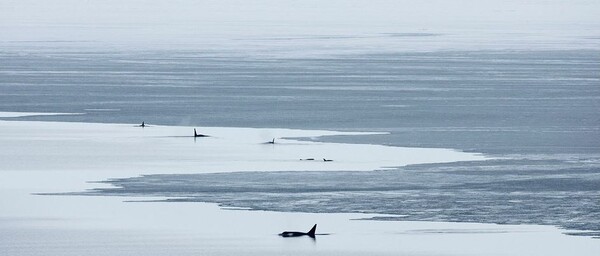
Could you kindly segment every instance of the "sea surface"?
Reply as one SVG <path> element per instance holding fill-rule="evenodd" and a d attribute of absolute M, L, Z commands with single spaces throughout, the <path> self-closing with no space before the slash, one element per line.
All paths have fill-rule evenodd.
<path fill-rule="evenodd" d="M 136 123 L 146 122 L 150 124 L 318 129 L 391 132 L 391 135 L 347 138 L 327 138 L 331 140 L 420 147 L 441 147 L 495 154 L 594 154 L 600 152 L 600 50 L 532 50 L 455 51 L 364 54 L 295 58 L 249 56 L 205 51 L 96 51 L 84 52 L 60 50 L 22 51 L 0 51 L 0 107 L 3 111 L 77 113 L 83 115 L 13 118 L 17 120 L 39 120 L 93 122 Z"/>
<path fill-rule="evenodd" d="M 1 111 L 76 113 L 82 114 L 4 118 L 8 120 L 27 120 L 114 123 L 139 123 L 169 125 L 319 129 L 347 131 L 390 132 L 380 135 L 297 138 L 334 142 L 379 144 L 397 146 L 447 148 L 487 154 L 497 160 L 400 167 L 396 169 L 366 173 L 341 172 L 273 173 L 250 173 L 146 176 L 106 181 L 118 187 L 87 192 L 93 195 L 158 196 L 183 198 L 169 201 L 200 201 L 259 210 L 397 214 L 399 218 L 381 218 L 385 220 L 416 220 L 522 224 L 546 224 L 584 232 L 579 234 L 597 236 L 600 229 L 600 61 L 600 50 L 589 49 L 396 51 L 385 53 L 360 52 L 302 56 L 266 55 L 214 50 L 74 50 L 63 47 L 26 49 L 15 47 L 0 51 L 0 107 Z M 404 37 L 443 37 L 443 35 L 408 34 Z"/>

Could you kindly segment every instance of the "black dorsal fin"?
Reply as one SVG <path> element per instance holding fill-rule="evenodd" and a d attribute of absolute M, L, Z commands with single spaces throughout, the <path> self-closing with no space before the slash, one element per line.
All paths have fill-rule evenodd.
<path fill-rule="evenodd" d="M 309 236 L 314 237 L 315 235 L 317 224 L 315 224 L 307 234 Z"/>

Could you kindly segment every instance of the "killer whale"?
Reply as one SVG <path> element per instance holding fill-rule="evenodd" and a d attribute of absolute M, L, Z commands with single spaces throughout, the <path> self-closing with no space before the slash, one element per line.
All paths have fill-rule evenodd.
<path fill-rule="evenodd" d="M 289 231 L 285 231 L 279 234 L 279 236 L 286 237 L 293 237 L 308 236 L 312 238 L 315 238 L 315 234 L 317 225 L 316 223 L 308 232 Z"/>

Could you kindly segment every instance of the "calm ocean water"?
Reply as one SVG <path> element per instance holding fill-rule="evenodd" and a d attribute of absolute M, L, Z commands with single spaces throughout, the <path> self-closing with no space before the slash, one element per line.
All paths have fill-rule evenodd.
<path fill-rule="evenodd" d="M 215 178 L 209 175 L 194 176 L 186 179 L 219 181 L 240 187 L 233 198 L 230 191 L 215 191 L 210 187 L 193 187 L 188 191 L 177 190 L 178 195 L 163 186 L 174 177 L 166 176 L 163 181 L 141 191 L 161 190 L 165 196 L 191 196 L 191 201 L 207 201 L 265 210 L 387 213 L 410 215 L 404 219 L 427 220 L 549 224 L 581 230 L 600 230 L 600 74 L 600 50 L 503 50 L 404 52 L 335 54 L 297 57 L 191 50 L 87 51 L 46 49 L 33 51 L 0 50 L 0 110 L 8 111 L 84 113 L 80 115 L 27 117 L 9 119 L 80 122 L 141 123 L 173 125 L 259 127 L 391 132 L 387 135 L 320 138 L 326 141 L 379 144 L 414 147 L 438 147 L 485 153 L 506 159 L 498 161 L 404 167 L 397 171 L 375 172 L 357 178 L 371 182 L 355 183 L 357 176 L 344 173 L 322 174 L 322 182 L 305 191 L 288 191 L 276 185 L 308 179 L 313 175 L 281 174 L 266 180 L 278 181 L 272 184 L 245 182 L 265 178 L 257 174 L 229 174 Z M 124 188 L 99 192 L 110 194 L 136 194 L 136 179 L 117 181 Z M 311 205 L 289 204 L 290 200 L 307 201 Z M 322 199 L 318 202 L 307 200 L 316 197 Z"/>
<path fill-rule="evenodd" d="M 115 163 L 95 164 L 107 159 L 96 152 L 81 152 L 98 157 L 91 170 L 63 170 L 52 166 L 74 166 L 71 161 L 49 166 L 56 154 L 75 159 L 69 152 L 80 151 L 66 138 L 38 142 L 38 136 L 48 136 L 43 126 L 20 132 L 5 126 L 0 151 L 0 162 L 9 167 L 0 169 L 0 255 L 407 255 L 597 255 L 600 234 L 600 0 L 424 0 L 352 0 L 166 1 L 138 0 L 0 1 L 0 111 L 74 113 L 79 115 L 37 116 L 0 119 L 75 122 L 179 125 L 226 127 L 269 127 L 389 132 L 384 135 L 320 137 L 295 139 L 415 147 L 447 148 L 484 154 L 490 160 L 416 165 L 361 172 L 339 171 L 250 172 L 212 173 L 211 166 L 191 157 L 199 172 L 189 163 L 181 175 L 155 169 L 172 162 L 168 156 L 146 165 L 135 163 L 106 171 Z M 320 232 L 333 234 L 313 239 L 282 239 L 276 234 L 284 230 L 301 230 L 318 222 Z M 117 136 L 88 144 L 113 149 Z M 355 221 L 354 215 L 320 213 L 369 213 L 370 221 Z M 12 171 L 11 163 L 26 163 L 32 170 Z M 579 238 L 560 235 L 555 228 L 520 224 L 551 225 Z M 215 163 L 237 158 L 238 154 L 224 154 Z M 35 138 L 11 138 L 15 134 L 38 133 Z M 161 142 L 170 143 L 177 138 L 159 137 Z M 28 156 L 30 148 L 44 159 Z M 277 163 L 291 168 L 296 164 L 287 161 Z M 120 125 L 136 133 L 135 125 Z M 513 225 L 483 225 L 470 223 L 493 223 Z M 333 166 L 346 160 L 336 157 Z M 180 138 L 172 147 L 188 141 Z M 55 192 L 73 191 L 56 197 Z M 127 177 L 149 172 L 158 174 Z"/>
<path fill-rule="evenodd" d="M 65 112 L 86 113 L 75 116 L 30 117 L 21 119 L 89 122 L 146 123 L 177 125 L 255 127 L 273 127 L 369 131 L 389 131 L 392 135 L 329 139 L 345 141 L 421 147 L 442 147 L 489 153 L 600 153 L 600 51 L 586 50 L 564 50 L 559 51 L 451 51 L 416 53 L 364 54 L 303 58 L 289 58 L 249 56 L 196 51 L 168 51 L 86 52 L 58 51 L 0 52 L 0 109 L 4 111 Z"/>

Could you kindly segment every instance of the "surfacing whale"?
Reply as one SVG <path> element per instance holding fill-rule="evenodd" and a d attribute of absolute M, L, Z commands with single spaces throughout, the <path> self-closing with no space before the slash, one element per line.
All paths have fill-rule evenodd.
<path fill-rule="evenodd" d="M 312 238 L 315 238 L 315 235 L 317 224 L 315 224 L 310 231 L 306 232 L 290 231 L 285 231 L 279 234 L 279 236 L 286 237 L 293 237 L 308 236 Z"/>

